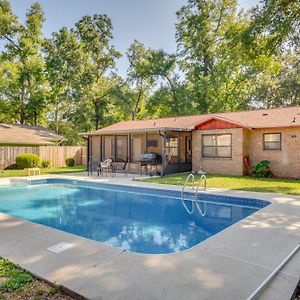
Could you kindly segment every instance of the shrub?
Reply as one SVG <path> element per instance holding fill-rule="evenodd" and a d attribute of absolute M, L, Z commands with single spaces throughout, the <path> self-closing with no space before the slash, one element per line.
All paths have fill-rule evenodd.
<path fill-rule="evenodd" d="M 48 168 L 50 165 L 50 161 L 48 160 L 42 160 L 41 163 L 41 167 L 44 168 Z"/>
<path fill-rule="evenodd" d="M 75 161 L 74 158 L 67 158 L 65 161 L 66 165 L 69 167 L 73 167 L 75 165 Z"/>
<path fill-rule="evenodd" d="M 16 164 L 18 168 L 18 169 L 22 169 L 27 168 L 37 167 L 39 164 L 40 159 L 38 155 L 34 154 L 24 153 L 25 154 L 21 154 L 16 157 Z"/>
<path fill-rule="evenodd" d="M 273 176 L 272 172 L 271 172 L 269 167 L 270 161 L 266 160 L 263 160 L 257 164 L 253 167 L 253 175 L 259 177 L 264 178 L 268 178 Z"/>

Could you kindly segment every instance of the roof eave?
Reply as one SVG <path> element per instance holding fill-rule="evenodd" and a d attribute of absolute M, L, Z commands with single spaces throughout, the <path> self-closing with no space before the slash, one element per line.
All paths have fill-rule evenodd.
<path fill-rule="evenodd" d="M 177 128 L 165 127 L 162 127 L 158 128 L 144 128 L 140 129 L 122 130 L 103 130 L 87 133 L 82 133 L 81 135 L 84 137 L 101 135 L 122 134 L 136 133 L 149 132 L 169 131 L 192 132 L 191 131 L 194 129 L 190 128 Z"/>
<path fill-rule="evenodd" d="M 252 128 L 254 129 L 267 129 L 282 128 L 299 128 L 300 126 L 300 124 L 296 125 L 297 124 L 293 125 L 282 125 L 266 126 L 256 126 Z"/>

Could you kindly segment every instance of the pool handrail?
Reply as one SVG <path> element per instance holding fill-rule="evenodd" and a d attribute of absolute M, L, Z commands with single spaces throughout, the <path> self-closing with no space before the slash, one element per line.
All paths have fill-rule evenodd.
<path fill-rule="evenodd" d="M 199 191 L 200 186 L 201 188 L 201 182 L 204 181 L 203 191 L 204 190 L 205 192 L 207 184 L 206 181 L 207 183 L 207 179 L 205 175 L 206 174 L 202 174 L 199 180 L 198 184 L 196 188 L 195 195 L 196 198 Z"/>
<path fill-rule="evenodd" d="M 193 214 L 194 212 L 194 204 L 192 201 L 192 209 L 190 210 L 186 205 L 184 201 L 184 190 L 190 179 L 191 177 L 192 179 L 192 189 L 194 189 L 195 183 L 195 178 L 193 174 L 191 172 L 187 177 L 181 191 L 181 200 L 184 207 L 189 214 Z"/>

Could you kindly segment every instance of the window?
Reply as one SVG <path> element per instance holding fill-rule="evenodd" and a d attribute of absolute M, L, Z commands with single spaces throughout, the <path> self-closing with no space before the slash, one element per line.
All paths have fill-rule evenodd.
<path fill-rule="evenodd" d="M 263 135 L 264 150 L 281 150 L 281 133 L 268 133 Z"/>
<path fill-rule="evenodd" d="M 231 134 L 217 134 L 213 135 L 202 135 L 202 157 L 221 158 L 231 158 L 232 146 L 232 139 Z"/>
<path fill-rule="evenodd" d="M 156 140 L 147 140 L 147 147 L 152 147 L 156 148 L 158 144 L 158 141 Z"/>
<path fill-rule="evenodd" d="M 178 137 L 167 137 L 166 144 L 166 156 L 169 157 L 177 157 L 178 155 Z"/>

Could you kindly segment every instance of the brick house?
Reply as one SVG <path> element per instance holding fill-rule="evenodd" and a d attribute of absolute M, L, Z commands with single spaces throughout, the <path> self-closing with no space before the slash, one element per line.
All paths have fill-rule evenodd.
<path fill-rule="evenodd" d="M 233 175 L 246 175 L 248 171 L 243 159 L 248 155 L 251 166 L 265 159 L 270 160 L 270 166 L 273 173 L 279 177 L 289 177 L 300 178 L 300 107 L 288 107 L 286 108 L 266 109 L 249 111 L 165 118 L 152 120 L 128 121 L 120 122 L 93 132 L 85 134 L 88 139 L 88 153 L 89 161 L 102 161 L 107 158 L 111 158 L 117 163 L 129 159 L 129 171 L 136 172 L 140 169 L 139 157 L 143 153 L 156 153 L 160 155 L 161 161 L 158 166 L 159 172 L 163 174 L 203 169 L 209 173 Z"/>

